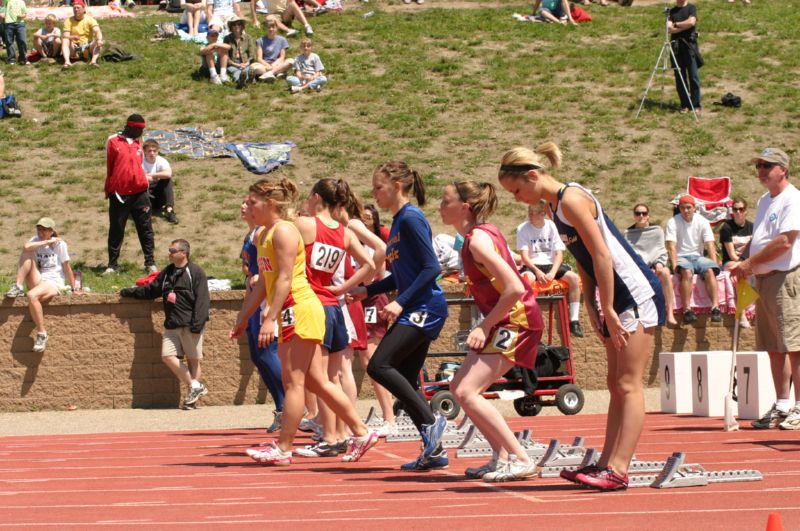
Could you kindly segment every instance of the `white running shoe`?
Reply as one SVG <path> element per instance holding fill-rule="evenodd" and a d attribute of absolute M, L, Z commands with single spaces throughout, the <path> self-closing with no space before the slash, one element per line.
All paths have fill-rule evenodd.
<path fill-rule="evenodd" d="M 800 430 L 800 405 L 796 404 L 788 413 L 785 419 L 779 424 L 779 428 L 783 430 Z"/>
<path fill-rule="evenodd" d="M 486 474 L 497 471 L 498 460 L 495 455 L 490 461 L 479 467 L 473 467 L 465 469 L 465 476 L 470 479 L 479 479 L 483 478 Z"/>
<path fill-rule="evenodd" d="M 396 422 L 392 421 L 383 421 L 383 424 L 376 430 L 379 436 L 383 438 L 396 435 L 398 434 Z"/>
<path fill-rule="evenodd" d="M 371 448 L 379 441 L 379 436 L 375 430 L 367 432 L 369 433 L 362 437 L 351 437 L 348 442 L 348 452 L 342 457 L 342 461 L 347 462 L 356 462 Z"/>
<path fill-rule="evenodd" d="M 34 353 L 35 352 L 40 353 L 44 351 L 49 337 L 47 333 L 43 332 L 44 333 L 37 333 L 34 345 L 32 349 Z"/>
<path fill-rule="evenodd" d="M 284 452 L 278 447 L 276 442 L 273 441 L 271 445 L 266 447 L 250 448 L 246 450 L 247 455 L 260 464 L 278 466 L 289 466 L 292 462 L 292 456 L 291 452 Z"/>
<path fill-rule="evenodd" d="M 517 481 L 535 477 L 538 471 L 536 463 L 532 460 L 527 463 L 520 462 L 513 456 L 501 471 L 499 468 L 496 472 L 485 474 L 482 479 L 486 482 L 496 482 Z"/>

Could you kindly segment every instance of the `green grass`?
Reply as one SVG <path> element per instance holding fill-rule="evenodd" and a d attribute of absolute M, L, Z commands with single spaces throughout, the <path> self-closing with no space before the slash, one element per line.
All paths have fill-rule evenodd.
<path fill-rule="evenodd" d="M 794 6 L 785 2 L 758 2 L 747 8 L 721 1 L 699 5 L 704 113 L 699 124 L 676 112 L 677 100 L 671 73 L 658 74 L 640 119 L 633 118 L 663 41 L 661 5 L 589 9 L 596 20 L 576 28 L 514 22 L 510 14 L 529 10 L 528 1 L 496 8 L 437 9 L 434 1 L 414 10 L 374 1 L 367 6 L 348 4 L 346 12 L 315 18 L 315 50 L 326 64 L 330 82 L 321 94 L 290 96 L 282 84 L 252 86 L 241 92 L 227 86 L 217 87 L 191 76 L 199 64 L 196 45 L 176 41 L 150 42 L 155 23 L 176 18 L 163 14 L 100 22 L 106 39 L 123 45 L 140 59 L 90 70 L 80 65 L 66 73 L 52 65 L 6 69 L 7 89 L 19 98 L 25 117 L 0 123 L 0 207 L 7 216 L 0 235 L 0 247 L 11 250 L 0 257 L 0 284 L 13 275 L 18 250 L 40 215 L 55 216 L 87 284 L 97 291 L 111 291 L 141 276 L 141 256 L 132 226 L 127 230 L 122 276 L 110 278 L 96 276 L 105 266 L 106 215 L 102 189 L 105 176 L 104 143 L 132 111 L 144 114 L 151 128 L 170 129 L 181 126 L 224 127 L 227 141 L 293 140 L 295 163 L 272 174 L 296 179 L 304 192 L 319 177 L 347 178 L 368 203 L 371 172 L 380 162 L 402 158 L 421 171 L 431 200 L 425 210 L 436 232 L 445 231 L 435 211 L 442 185 L 458 177 L 495 181 L 498 158 L 510 147 L 556 140 L 566 155 L 557 177 L 591 186 L 620 227 L 628 226 L 633 202 L 648 202 L 657 220 L 669 217 L 669 201 L 685 184 L 687 175 L 734 177 L 734 189 L 754 203 L 762 191 L 746 161 L 766 144 L 781 146 L 794 155 L 800 114 L 798 36 Z M 164 249 L 172 238 L 183 237 L 192 242 L 195 259 L 216 276 L 240 279 L 237 257 L 244 226 L 238 219 L 238 206 L 250 183 L 257 179 L 232 158 L 201 161 L 170 157 L 176 175 L 178 227 L 155 220 L 158 264 L 165 265 Z M 514 227 L 525 218 L 525 209 L 504 193 L 495 220 L 514 245 Z M 726 109 L 711 104 L 729 90 L 743 97 L 742 109 Z M 290 39 L 292 56 L 298 52 L 299 40 Z M 375 17 L 361 18 L 365 10 L 376 10 Z M 31 34 L 39 23 L 28 23 Z"/>

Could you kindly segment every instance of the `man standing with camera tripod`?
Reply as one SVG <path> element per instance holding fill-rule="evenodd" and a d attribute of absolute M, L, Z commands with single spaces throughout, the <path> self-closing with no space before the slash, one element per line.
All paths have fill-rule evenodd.
<path fill-rule="evenodd" d="M 676 85 L 681 105 L 680 113 L 688 113 L 692 109 L 699 114 L 701 110 L 701 104 L 700 81 L 698 69 L 704 64 L 698 48 L 696 27 L 697 19 L 696 7 L 685 0 L 676 0 L 676 6 L 669 9 L 667 27 L 671 37 L 671 42 L 677 64 L 674 64 Z M 689 93 L 688 95 L 681 78 L 681 73 L 688 86 Z"/>

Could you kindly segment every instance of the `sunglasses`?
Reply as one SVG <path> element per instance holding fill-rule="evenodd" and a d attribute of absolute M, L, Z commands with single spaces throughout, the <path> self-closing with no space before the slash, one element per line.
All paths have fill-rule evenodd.
<path fill-rule="evenodd" d="M 733 210 L 731 211 L 736 212 L 745 212 L 746 210 L 746 208 L 744 207 L 739 208 L 735 207 L 731 209 Z"/>
<path fill-rule="evenodd" d="M 169 254 L 174 254 L 182 251 L 181 249 L 173 248 L 169 248 L 168 250 Z"/>
<path fill-rule="evenodd" d="M 646 216 L 650 214 L 647 212 L 639 211 L 635 211 L 634 214 L 636 216 Z"/>
<path fill-rule="evenodd" d="M 759 162 L 755 164 L 755 168 L 758 169 L 771 169 L 778 164 L 771 162 Z"/>

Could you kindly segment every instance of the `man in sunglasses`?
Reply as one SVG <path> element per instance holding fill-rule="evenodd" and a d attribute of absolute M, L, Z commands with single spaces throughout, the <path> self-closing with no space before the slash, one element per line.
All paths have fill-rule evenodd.
<path fill-rule="evenodd" d="M 209 394 L 206 386 L 200 382 L 204 325 L 209 317 L 209 297 L 207 276 L 201 267 L 189 261 L 190 247 L 186 240 L 179 239 L 172 242 L 169 249 L 170 265 L 160 272 L 152 282 L 143 286 L 122 289 L 119 296 L 140 299 L 154 299 L 162 296 L 165 316 L 162 344 L 162 360 L 178 379 L 189 388 L 182 408 L 193 408 L 200 397 Z M 180 358 L 185 358 L 186 364 L 182 363 Z"/>
<path fill-rule="evenodd" d="M 779 428 L 789 430 L 800 430 L 800 270 L 800 240 L 797 236 L 800 231 L 800 191 L 789 182 L 790 158 L 784 151 L 776 148 L 766 148 L 751 161 L 756 168 L 758 178 L 768 191 L 758 201 L 752 239 L 744 254 L 749 256 L 731 270 L 731 274 L 743 282 L 750 275 L 755 275 L 755 288 L 759 295 L 756 305 L 756 349 L 768 352 L 777 399 L 776 403 L 766 415 L 751 424 L 758 429 Z M 790 396 L 790 385 L 794 383 L 794 401 Z"/>

